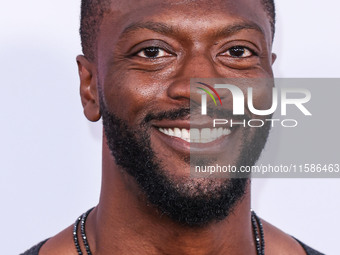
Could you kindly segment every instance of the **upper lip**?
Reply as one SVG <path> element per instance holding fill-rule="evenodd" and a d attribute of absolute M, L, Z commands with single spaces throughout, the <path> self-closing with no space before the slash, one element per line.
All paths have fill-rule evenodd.
<path fill-rule="evenodd" d="M 183 129 L 198 128 L 198 129 L 202 128 L 213 127 L 213 119 L 209 119 L 211 118 L 199 121 L 197 119 L 196 121 L 184 120 L 167 120 L 157 121 L 153 122 L 153 126 L 160 128 L 178 128 Z"/>
<path fill-rule="evenodd" d="M 206 128 L 213 128 L 213 118 L 206 116 L 200 116 L 199 118 L 193 119 L 188 119 L 182 120 L 184 119 L 172 120 L 166 120 L 154 121 L 153 120 L 152 125 L 158 128 L 175 128 L 186 129 L 195 128 L 199 129 Z M 225 128 L 230 128 L 230 121 L 228 121 L 228 123 L 222 126 Z"/>

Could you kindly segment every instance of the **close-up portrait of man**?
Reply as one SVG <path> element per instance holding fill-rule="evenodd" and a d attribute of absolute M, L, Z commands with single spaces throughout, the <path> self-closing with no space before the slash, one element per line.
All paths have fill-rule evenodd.
<path fill-rule="evenodd" d="M 5 254 L 42 255 L 136 255 L 294 255 L 336 254 L 336 241 L 339 237 L 337 220 L 339 185 L 339 150 L 336 145 L 339 140 L 336 115 L 339 104 L 334 90 L 320 103 L 330 111 L 320 113 L 314 103 L 323 95 L 319 85 L 322 81 L 324 91 L 338 83 L 336 79 L 301 79 L 306 78 L 337 78 L 339 74 L 339 36 L 335 35 L 337 8 L 327 1 L 317 10 L 318 3 L 268 0 L 83 0 L 72 4 L 63 0 L 62 4 L 37 1 L 42 9 L 36 9 L 24 2 L 16 15 L 27 18 L 16 19 L 4 13 L 12 27 L 5 29 L 5 39 L 1 39 L 8 49 L 2 53 L 5 87 L 3 96 L 11 98 L 3 102 L 4 117 L 2 157 L 5 174 L 1 181 L 3 208 Z M 25 29 L 13 32 L 19 22 Z M 263 175 L 259 179 L 253 169 L 261 170 Z M 297 30 L 284 29 L 285 22 Z M 16 12 L 13 4 L 7 7 Z M 31 38 L 23 43 L 21 38 Z M 274 175 L 265 175 L 269 170 Z"/>

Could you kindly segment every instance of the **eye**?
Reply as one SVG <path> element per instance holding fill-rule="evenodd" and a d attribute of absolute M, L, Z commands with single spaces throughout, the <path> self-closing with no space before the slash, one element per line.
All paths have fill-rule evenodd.
<path fill-rule="evenodd" d="M 254 52 L 246 47 L 240 46 L 236 46 L 229 48 L 227 51 L 220 55 L 226 55 L 235 58 L 243 58 L 252 57 L 250 56 L 256 55 Z"/>
<path fill-rule="evenodd" d="M 164 57 L 171 56 L 171 54 L 162 49 L 158 47 L 147 47 L 138 52 L 136 55 L 143 58 L 150 58 L 152 59 Z"/>

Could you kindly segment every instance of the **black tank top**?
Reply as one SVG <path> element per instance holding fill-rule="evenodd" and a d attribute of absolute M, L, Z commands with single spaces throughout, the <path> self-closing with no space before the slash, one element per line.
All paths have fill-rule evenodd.
<path fill-rule="evenodd" d="M 41 242 L 25 252 L 19 255 L 38 255 L 40 249 L 43 245 L 48 239 L 46 240 Z M 307 255 L 326 255 L 323 253 L 321 253 L 313 249 L 296 239 L 303 248 L 305 251 Z"/>

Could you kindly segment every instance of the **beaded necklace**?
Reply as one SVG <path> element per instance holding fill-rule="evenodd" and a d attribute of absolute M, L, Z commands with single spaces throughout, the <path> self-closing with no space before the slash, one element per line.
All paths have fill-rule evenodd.
<path fill-rule="evenodd" d="M 91 209 L 84 213 L 80 216 L 77 219 L 74 224 L 73 231 L 73 238 L 76 249 L 78 253 L 78 255 L 83 255 L 83 254 L 80 247 L 77 235 L 79 223 L 80 223 L 81 235 L 82 240 L 86 250 L 87 255 L 92 255 L 86 234 L 85 227 L 86 220 L 89 214 L 94 208 L 91 208 Z M 263 228 L 262 223 L 260 219 L 252 209 L 251 211 L 251 220 L 254 236 L 256 247 L 257 255 L 264 255 L 264 250 L 265 246 Z"/>

